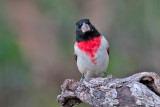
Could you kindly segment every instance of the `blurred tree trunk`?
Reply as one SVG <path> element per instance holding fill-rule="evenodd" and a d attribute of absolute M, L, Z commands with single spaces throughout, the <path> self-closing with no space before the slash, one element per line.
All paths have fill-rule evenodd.
<path fill-rule="evenodd" d="M 101 0 L 100 1 L 96 0 L 90 1 L 82 0 L 82 2 L 84 6 L 84 11 L 83 9 L 84 15 L 83 17 L 85 18 L 89 18 L 91 21 L 102 35 L 107 36 L 105 37 L 111 36 L 108 34 L 109 32 L 111 26 L 112 28 L 111 24 L 113 23 L 115 16 L 114 17 L 115 11 L 115 4 L 114 2 L 116 1 L 107 0 L 109 1 Z"/>
<path fill-rule="evenodd" d="M 33 70 L 34 78 L 39 85 L 58 84 L 62 82 L 58 80 L 62 80 L 63 79 L 58 79 L 59 77 L 64 78 L 62 72 L 58 72 L 68 68 L 59 60 L 60 57 L 57 51 L 58 51 L 57 46 L 57 39 L 56 34 L 58 34 L 59 29 L 53 21 L 46 17 L 41 15 L 41 14 L 34 1 L 35 0 L 6 0 L 5 3 L 6 8 L 9 21 L 11 24 L 13 29 L 18 33 L 19 37 L 19 42 L 24 53 L 30 63 L 31 69 L 32 72 Z M 62 64 L 64 68 L 61 67 Z M 54 85 L 49 85 L 52 86 Z"/>
<path fill-rule="evenodd" d="M 145 0 L 145 6 L 144 4 L 145 11 L 144 13 L 145 17 L 145 21 L 146 25 L 145 27 L 146 33 L 149 33 L 151 41 L 151 46 L 150 44 L 147 48 L 147 53 L 149 55 L 146 55 L 147 57 L 150 56 L 150 57 L 147 62 L 150 64 L 148 65 L 152 65 L 152 68 L 156 70 L 155 71 L 159 72 L 160 70 L 160 65 L 159 67 L 160 59 L 160 44 L 159 39 L 160 29 L 159 31 L 160 25 L 160 14 L 156 14 L 159 13 L 159 9 L 160 9 L 159 5 L 159 1 L 151 1 L 147 0 L 146 2 Z M 150 51 L 148 51 L 149 48 Z"/>

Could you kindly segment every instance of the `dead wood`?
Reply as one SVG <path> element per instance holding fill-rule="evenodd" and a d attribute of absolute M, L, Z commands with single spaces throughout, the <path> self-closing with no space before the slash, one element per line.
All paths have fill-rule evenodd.
<path fill-rule="evenodd" d="M 111 75 L 105 78 L 93 78 L 89 81 L 76 81 L 72 79 L 68 79 L 64 81 L 63 85 L 61 86 L 62 90 L 62 94 L 58 95 L 57 99 L 60 104 L 65 107 L 70 107 L 76 104 L 80 104 L 82 102 L 94 107 L 160 107 L 160 79 L 158 75 L 156 73 L 152 72 L 141 72 L 143 73 L 138 73 L 133 75 L 126 78 L 112 78 L 112 76 Z"/>

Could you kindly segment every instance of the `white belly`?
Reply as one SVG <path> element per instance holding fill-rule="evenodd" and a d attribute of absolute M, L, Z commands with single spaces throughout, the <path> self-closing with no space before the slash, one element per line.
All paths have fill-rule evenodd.
<path fill-rule="evenodd" d="M 84 52 L 80 50 L 75 45 L 75 51 L 78 57 L 77 61 L 77 65 L 80 72 L 90 78 L 95 77 L 102 77 L 108 66 L 109 61 L 109 57 L 107 51 L 107 47 L 108 47 L 107 45 L 108 43 L 104 37 L 102 37 L 101 44 L 95 55 L 95 60 L 96 64 L 93 63 L 93 61 L 91 61 L 90 57 Z"/>

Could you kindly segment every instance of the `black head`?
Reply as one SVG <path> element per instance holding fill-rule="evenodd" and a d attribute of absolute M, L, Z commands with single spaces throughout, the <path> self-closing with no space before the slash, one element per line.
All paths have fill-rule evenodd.
<path fill-rule="evenodd" d="M 89 19 L 83 19 L 79 20 L 76 24 L 76 41 L 78 42 L 83 41 L 87 41 L 93 38 L 93 37 L 97 37 L 101 35 L 100 34 L 92 24 L 91 24 Z"/>

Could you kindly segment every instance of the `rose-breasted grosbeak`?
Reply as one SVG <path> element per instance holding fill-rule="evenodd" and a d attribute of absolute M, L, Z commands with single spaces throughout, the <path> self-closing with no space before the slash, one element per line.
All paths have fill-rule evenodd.
<path fill-rule="evenodd" d="M 77 63 L 78 68 L 82 75 L 82 79 L 84 79 L 89 80 L 90 78 L 97 77 L 102 77 L 106 72 L 107 66 L 108 68 L 109 58 L 109 44 L 108 42 L 103 35 L 100 34 L 94 26 L 90 23 L 89 19 L 80 19 L 76 24 L 76 41 L 74 47 L 74 56 Z"/>

